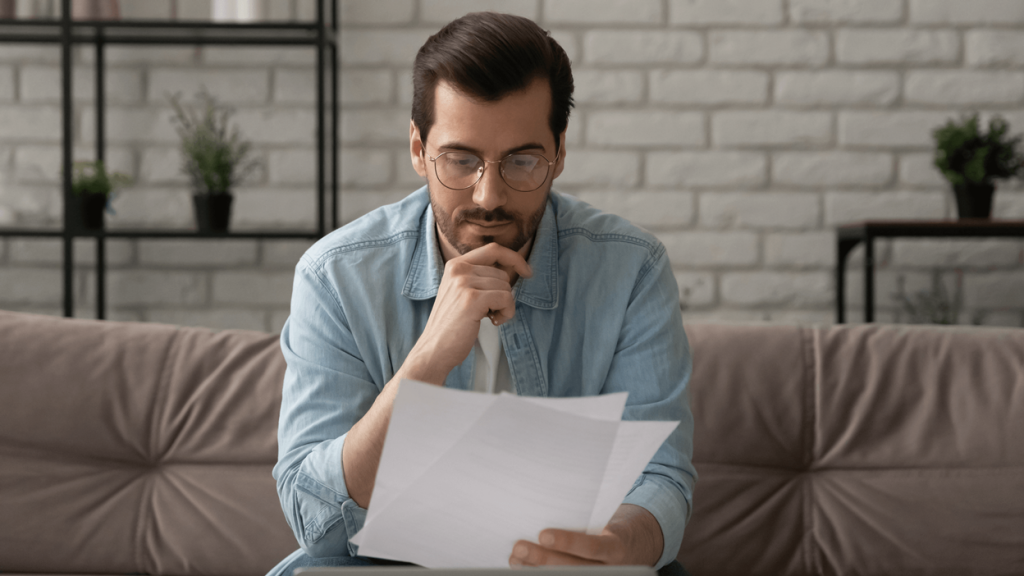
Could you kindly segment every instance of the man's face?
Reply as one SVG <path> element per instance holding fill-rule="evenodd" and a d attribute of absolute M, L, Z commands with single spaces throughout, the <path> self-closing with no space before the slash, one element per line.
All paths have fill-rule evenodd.
<path fill-rule="evenodd" d="M 494 102 L 483 102 L 464 95 L 445 82 L 438 82 L 435 94 L 434 122 L 425 146 L 421 145 L 419 132 L 413 123 L 409 130 L 413 166 L 420 175 L 427 178 L 431 201 L 446 259 L 493 242 L 517 251 L 532 239 L 543 214 L 552 180 L 561 172 L 564 154 L 564 133 L 561 137 L 557 161 L 555 141 L 548 122 L 552 99 L 547 80 L 537 80 L 525 89 Z M 458 190 L 448 188 L 438 180 L 435 164 L 431 159 L 445 152 L 469 153 L 485 161 L 500 161 L 511 153 L 535 153 L 555 161 L 541 187 L 524 193 L 509 186 L 501 176 L 498 163 L 488 163 L 480 180 L 469 188 Z"/>

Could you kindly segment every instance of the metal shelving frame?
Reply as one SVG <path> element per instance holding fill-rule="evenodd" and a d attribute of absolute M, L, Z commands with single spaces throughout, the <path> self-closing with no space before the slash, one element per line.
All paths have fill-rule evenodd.
<path fill-rule="evenodd" d="M 64 316 L 74 316 L 73 279 L 74 264 L 73 243 L 75 237 L 94 237 L 96 249 L 96 318 L 105 319 L 105 239 L 110 238 L 164 238 L 319 239 L 326 234 L 326 188 L 330 188 L 332 230 L 338 227 L 338 51 L 336 40 L 338 25 L 336 0 L 317 0 L 317 21 L 304 23 L 224 23 L 181 21 L 115 21 L 71 20 L 70 0 L 61 0 L 60 20 L 0 20 L 0 43 L 32 43 L 59 44 L 61 48 L 62 108 L 62 192 L 64 200 L 63 226 L 59 228 L 0 228 L 0 237 L 58 237 L 63 239 L 63 298 Z M 211 234 L 187 230 L 145 229 L 83 230 L 73 225 L 70 211 L 73 135 L 72 46 L 93 44 L 95 51 L 96 160 L 104 161 L 105 141 L 105 120 L 104 51 L 108 44 L 155 45 L 284 46 L 310 46 L 316 48 L 315 59 L 316 73 L 317 217 L 316 230 L 246 230 Z M 330 180 L 325 163 L 330 160 Z"/>

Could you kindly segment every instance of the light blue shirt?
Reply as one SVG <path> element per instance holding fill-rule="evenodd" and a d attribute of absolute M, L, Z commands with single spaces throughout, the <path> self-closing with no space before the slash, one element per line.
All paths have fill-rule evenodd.
<path fill-rule="evenodd" d="M 650 510 L 662 528 L 665 549 L 657 567 L 674 560 L 690 513 L 696 472 L 692 464 L 693 423 L 688 398 L 691 356 L 680 313 L 678 289 L 663 245 L 651 234 L 614 215 L 606 214 L 570 196 L 551 192 L 528 259 L 534 276 L 520 279 L 514 288 L 515 318 L 501 326 L 500 334 L 516 393 L 528 396 L 573 397 L 628 391 L 625 420 L 679 420 L 680 424 L 658 451 L 623 501 Z M 311 556 L 357 555 L 357 547 L 347 540 L 360 529 L 367 513 L 348 496 L 340 459 L 347 432 L 365 413 L 402 364 L 427 323 L 444 271 L 426 186 L 397 203 L 376 210 L 322 238 L 303 255 L 296 267 L 290 315 L 281 332 L 281 347 L 287 363 L 279 427 L 279 460 L 273 471 L 283 511 L 300 545 Z M 474 352 L 468 358 L 447 376 L 445 387 L 473 389 Z"/>

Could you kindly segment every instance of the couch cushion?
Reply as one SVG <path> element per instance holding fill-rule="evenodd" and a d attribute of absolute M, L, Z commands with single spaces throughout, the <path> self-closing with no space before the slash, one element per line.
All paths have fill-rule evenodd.
<path fill-rule="evenodd" d="M 0 567 L 7 571 L 181 574 L 263 574 L 297 546 L 281 512 L 270 471 L 276 459 L 276 429 L 284 364 L 275 335 L 252 332 L 207 330 L 152 324 L 73 320 L 0 311 L 0 500 Z"/>

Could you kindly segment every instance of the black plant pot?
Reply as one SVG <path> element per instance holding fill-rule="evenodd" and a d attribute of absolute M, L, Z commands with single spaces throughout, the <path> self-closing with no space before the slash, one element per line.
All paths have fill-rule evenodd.
<path fill-rule="evenodd" d="M 219 193 L 217 194 L 194 194 L 193 198 L 198 229 L 201 233 L 220 233 L 227 232 L 230 219 L 230 214 L 233 197 L 230 193 Z"/>
<path fill-rule="evenodd" d="M 993 184 L 968 184 L 954 186 L 954 194 L 956 199 L 959 218 L 979 218 L 986 219 L 991 217 L 992 198 L 995 189 Z"/>
<path fill-rule="evenodd" d="M 104 211 L 107 204 L 107 196 L 103 194 L 86 193 L 88 194 L 73 194 L 71 197 L 71 210 L 75 224 L 80 228 L 86 230 L 102 230 L 104 227 Z"/>

